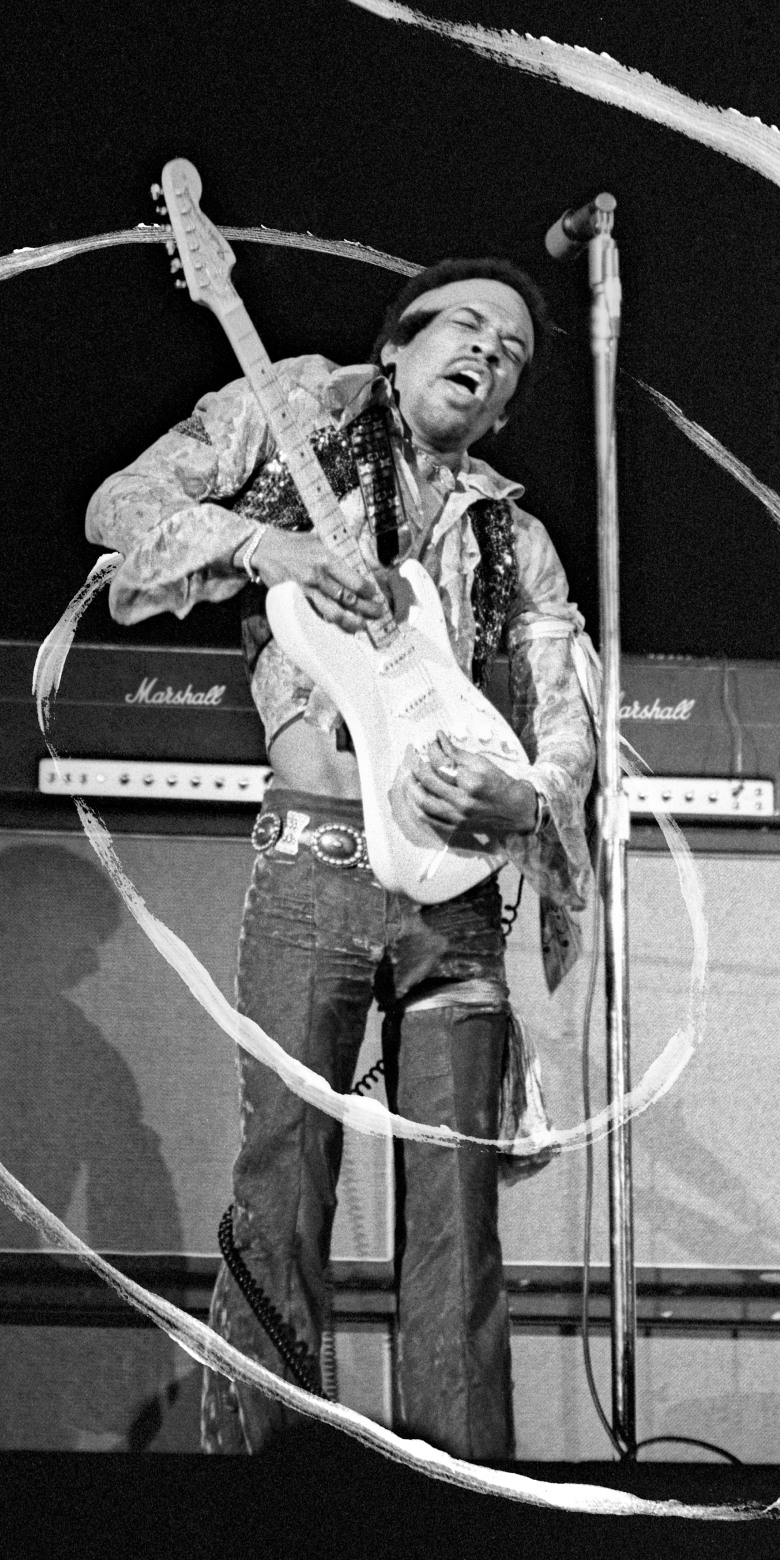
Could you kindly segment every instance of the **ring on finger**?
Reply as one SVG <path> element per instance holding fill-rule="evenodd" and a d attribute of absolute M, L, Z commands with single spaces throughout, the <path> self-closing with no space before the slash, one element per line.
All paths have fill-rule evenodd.
<path fill-rule="evenodd" d="M 354 592 L 342 587 L 339 594 L 340 600 L 345 607 L 350 608 L 355 605 L 357 598 Z"/>

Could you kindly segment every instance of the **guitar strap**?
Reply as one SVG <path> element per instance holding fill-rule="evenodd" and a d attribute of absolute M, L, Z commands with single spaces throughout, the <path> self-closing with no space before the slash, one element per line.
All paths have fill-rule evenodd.
<path fill-rule="evenodd" d="M 511 506 L 506 500 L 480 500 L 471 510 L 472 522 L 480 553 L 472 590 L 472 603 L 476 627 L 472 672 L 473 681 L 482 692 L 487 686 L 512 601 L 519 588 Z"/>
<path fill-rule="evenodd" d="M 388 567 L 399 557 L 399 532 L 404 520 L 403 507 L 399 491 L 397 474 L 386 414 L 380 408 L 370 408 L 352 423 L 348 432 L 368 521 L 376 541 L 379 563 Z"/>

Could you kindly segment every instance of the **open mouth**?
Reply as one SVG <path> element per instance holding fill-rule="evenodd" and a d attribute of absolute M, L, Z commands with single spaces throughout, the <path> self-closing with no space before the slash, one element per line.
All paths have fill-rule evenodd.
<path fill-rule="evenodd" d="M 476 395 L 482 382 L 482 376 L 476 371 L 472 371 L 463 369 L 446 376 L 449 382 L 456 384 L 468 390 L 471 395 Z"/>

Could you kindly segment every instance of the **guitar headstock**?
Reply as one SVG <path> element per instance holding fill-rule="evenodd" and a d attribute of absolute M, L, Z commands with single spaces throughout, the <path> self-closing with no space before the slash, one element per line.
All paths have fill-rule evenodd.
<path fill-rule="evenodd" d="M 229 280 L 235 257 L 231 247 L 217 228 L 200 210 L 199 201 L 202 190 L 201 179 L 194 165 L 185 159 L 174 159 L 165 165 L 162 175 L 162 190 L 167 208 L 167 213 L 186 282 L 193 300 L 205 304 L 219 315 L 225 315 L 239 304 L 238 296 Z"/>

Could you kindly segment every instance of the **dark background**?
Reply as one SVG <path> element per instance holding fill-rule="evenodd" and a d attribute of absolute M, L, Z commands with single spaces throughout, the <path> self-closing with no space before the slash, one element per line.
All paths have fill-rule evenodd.
<path fill-rule="evenodd" d="M 340 0 L 299 0 L 47 5 L 26 0 L 5 14 L 6 183 L 0 253 L 155 222 L 149 187 L 171 156 L 194 160 L 203 180 L 203 210 L 219 224 L 267 227 L 353 239 L 422 264 L 446 254 L 511 253 L 530 269 L 548 295 L 554 319 L 565 331 L 523 426 L 485 454 L 527 485 L 526 506 L 546 520 L 569 573 L 572 590 L 598 637 L 587 266 L 548 260 L 543 234 L 563 210 L 606 188 L 615 194 L 624 296 L 619 412 L 623 644 L 629 652 L 780 659 L 780 532 L 766 510 L 677 431 L 633 381 L 637 375 L 670 397 L 770 485 L 780 490 L 780 190 L 767 179 L 673 131 L 496 63 L 410 27 L 389 24 Z M 190 410 L 198 395 L 239 371 L 216 319 L 171 285 L 163 246 L 126 245 L 5 280 L 0 290 L 1 348 L 4 374 L 2 513 L 5 572 L 2 637 L 38 640 L 48 631 L 98 555 L 83 536 L 84 507 L 97 484 Z M 777 66 L 780 9 L 773 1 L 629 4 L 622 0 L 422 0 L 423 11 L 603 50 L 696 98 L 775 122 L 780 118 Z M 381 268 L 285 248 L 237 242 L 234 279 L 273 357 L 317 349 L 342 362 L 366 359 L 381 311 L 402 280 Z M 238 605 L 196 608 L 184 624 L 164 615 L 128 632 L 111 623 L 104 596 L 90 610 L 79 632 L 92 642 L 235 644 Z"/>

